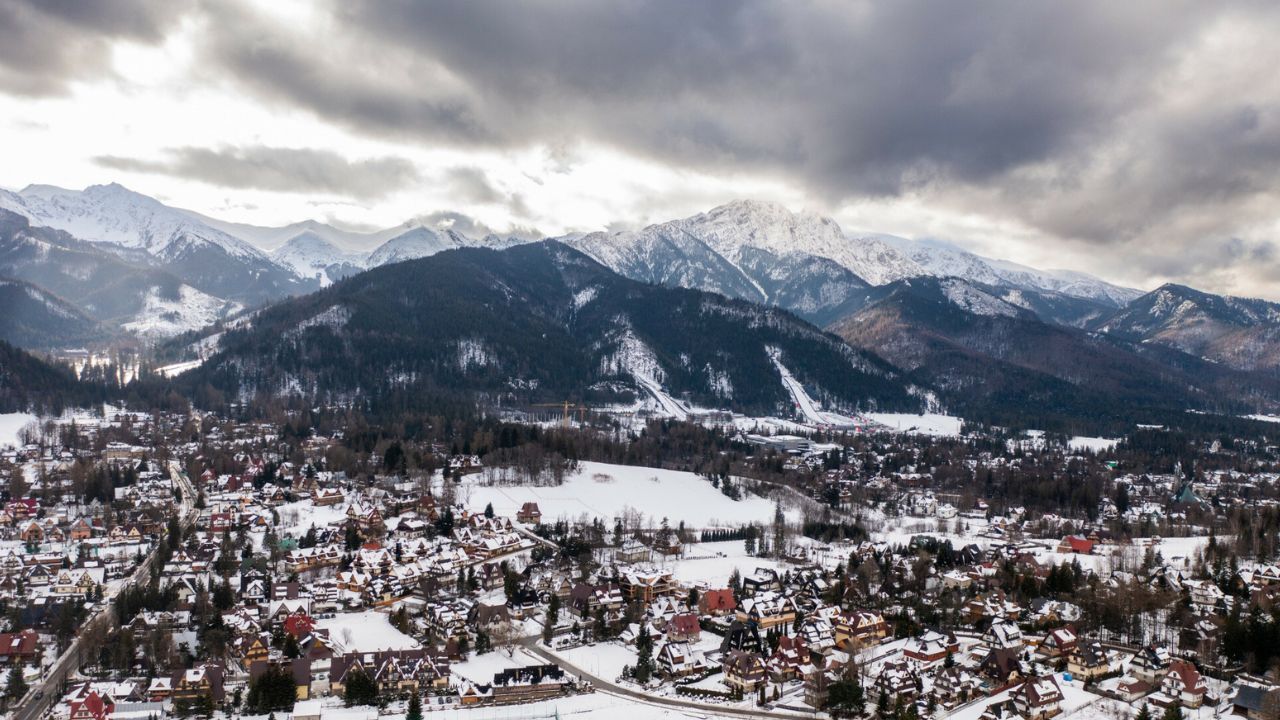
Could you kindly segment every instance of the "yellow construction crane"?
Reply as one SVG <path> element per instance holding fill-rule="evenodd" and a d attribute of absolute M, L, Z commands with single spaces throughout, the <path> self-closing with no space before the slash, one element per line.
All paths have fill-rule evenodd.
<path fill-rule="evenodd" d="M 570 409 L 580 407 L 575 403 L 566 400 L 559 403 L 541 403 L 533 405 L 533 407 L 562 407 L 562 418 L 561 425 L 564 429 L 568 427 L 571 419 Z M 583 405 L 579 410 L 579 421 L 581 421 L 584 412 L 586 408 Z"/>

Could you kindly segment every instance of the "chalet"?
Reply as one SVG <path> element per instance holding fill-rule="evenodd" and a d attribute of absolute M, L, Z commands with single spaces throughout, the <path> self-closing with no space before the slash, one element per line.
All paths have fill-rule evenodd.
<path fill-rule="evenodd" d="M 633 566 L 622 569 L 619 573 L 620 588 L 628 601 L 639 601 L 647 605 L 660 596 L 668 596 L 675 592 L 678 588 L 671 572 L 651 567 L 639 567 Z"/>
<path fill-rule="evenodd" d="M 903 653 L 905 657 L 925 663 L 930 663 L 945 659 L 947 655 L 957 653 L 959 649 L 958 641 L 953 633 L 945 633 L 927 629 L 923 634 L 909 641 Z"/>
<path fill-rule="evenodd" d="M 1024 646 L 1024 640 L 1021 630 L 1015 622 L 1001 618 L 993 621 L 991 625 L 982 636 L 982 642 L 989 647 L 995 649 L 1008 648 L 1018 650 Z"/>
<path fill-rule="evenodd" d="M 730 687 L 746 694 L 754 691 L 767 681 L 766 666 L 758 653 L 734 650 L 726 654 L 722 663 L 725 677 L 723 682 Z"/>
<path fill-rule="evenodd" d="M 668 641 L 661 646 L 657 653 L 657 663 L 663 674 L 669 677 L 684 677 L 702 672 L 710 668 L 701 651 L 697 651 L 687 642 L 674 642 Z"/>
<path fill-rule="evenodd" d="M 1039 647 L 1040 654 L 1048 658 L 1056 658 L 1069 655 L 1077 645 L 1079 640 L 1074 630 L 1069 627 L 1062 627 L 1049 632 Z"/>
<path fill-rule="evenodd" d="M 922 683 L 918 670 L 918 665 L 906 660 L 892 660 L 883 664 L 873 681 L 874 689 L 891 697 L 896 696 L 907 698 L 914 697 L 920 691 Z"/>
<path fill-rule="evenodd" d="M 1075 677 L 1083 679 L 1091 679 L 1112 672 L 1110 656 L 1100 643 L 1096 642 L 1078 643 L 1068 654 L 1068 671 Z"/>
<path fill-rule="evenodd" d="M 698 610 L 701 615 L 720 616 L 733 614 L 737 608 L 737 602 L 731 589 L 715 589 L 703 592 L 698 599 Z"/>
<path fill-rule="evenodd" d="M 726 631 L 720 647 L 721 653 L 727 653 L 733 651 L 744 651 L 756 653 L 762 652 L 765 647 L 761 639 L 757 626 L 751 623 L 734 620 Z"/>
<path fill-rule="evenodd" d="M 1018 713 L 1028 720 L 1040 720 L 1053 717 L 1062 713 L 1063 693 L 1052 675 L 1030 677 L 1014 691 L 1011 698 Z"/>
<path fill-rule="evenodd" d="M 317 507 L 323 507 L 327 506 L 338 505 L 344 502 L 345 498 L 341 490 L 337 488 L 317 488 L 312 488 L 311 495 L 312 504 Z"/>
<path fill-rule="evenodd" d="M 27 629 L 17 633 L 0 633 L 0 662 L 6 665 L 19 664 L 31 664 L 37 661 L 40 657 L 38 636 L 34 630 Z"/>
<path fill-rule="evenodd" d="M 846 650 L 862 648 L 878 642 L 888 635 L 889 629 L 887 623 L 882 615 L 872 611 L 858 610 L 850 613 L 838 615 L 834 625 L 836 646 Z"/>
<path fill-rule="evenodd" d="M 555 697 L 567 692 L 570 686 L 570 680 L 559 666 L 551 664 L 507 669 L 495 675 L 492 687 L 494 705 L 501 705 L 537 701 Z"/>
<path fill-rule="evenodd" d="M 810 654 L 807 646 L 803 639 L 791 636 L 784 636 L 779 639 L 778 646 L 766 662 L 766 667 L 771 680 L 775 682 L 784 682 L 800 678 L 804 666 L 810 662 Z"/>
<path fill-rule="evenodd" d="M 614 551 L 614 556 L 615 562 L 626 564 L 631 564 L 644 562 L 648 562 L 651 558 L 651 549 L 637 539 L 632 537 L 626 539 L 619 548 Z"/>
<path fill-rule="evenodd" d="M 1161 691 L 1187 708 L 1199 708 L 1204 702 L 1207 691 L 1207 684 L 1197 669 L 1191 662 L 1181 659 L 1174 659 L 1170 664 L 1161 686 Z"/>
<path fill-rule="evenodd" d="M 111 715 L 114 709 L 114 704 L 110 697 L 101 696 L 97 691 L 92 690 L 82 699 L 72 700 L 70 704 L 70 713 L 69 720 L 107 720 Z"/>
<path fill-rule="evenodd" d="M 1276 720 L 1280 715 L 1280 688 L 1271 688 L 1255 685 L 1241 683 L 1236 686 L 1236 693 L 1232 702 L 1232 715 L 1241 716 L 1253 720 Z"/>
<path fill-rule="evenodd" d="M 1136 679 L 1141 680 L 1154 686 L 1162 683 L 1170 665 L 1170 658 L 1169 651 L 1162 647 L 1146 646 L 1135 653 L 1128 670 Z"/>
<path fill-rule="evenodd" d="M 540 524 L 542 516 L 539 506 L 536 502 L 525 502 L 517 512 L 516 516 L 517 522 L 532 524 Z"/>
<path fill-rule="evenodd" d="M 791 624 L 796 616 L 795 604 L 793 600 L 779 593 L 766 592 L 744 599 L 737 613 L 737 620 L 753 623 L 761 629 L 766 631 L 774 627 Z"/>
<path fill-rule="evenodd" d="M 698 616 L 693 613 L 680 613 L 675 615 L 668 621 L 665 629 L 668 641 L 675 642 L 699 642 L 701 635 L 701 630 Z"/>
<path fill-rule="evenodd" d="M 950 668 L 945 668 L 935 675 L 932 691 L 934 699 L 945 709 L 952 710 L 965 703 L 978 692 L 980 685 L 977 678 L 972 675 L 969 671 L 959 666 L 954 666 Z"/>
<path fill-rule="evenodd" d="M 783 589 L 781 580 L 776 570 L 770 568 L 758 567 L 753 573 L 742 580 L 742 591 L 744 595 L 749 596 L 764 592 L 779 592 Z"/>
<path fill-rule="evenodd" d="M 174 700 L 183 700 L 192 701 L 202 696 L 207 696 L 212 699 L 214 703 L 221 703 L 224 699 L 223 676 L 223 669 L 221 665 L 210 663 L 195 668 L 178 671 L 172 678 L 172 696 Z"/>

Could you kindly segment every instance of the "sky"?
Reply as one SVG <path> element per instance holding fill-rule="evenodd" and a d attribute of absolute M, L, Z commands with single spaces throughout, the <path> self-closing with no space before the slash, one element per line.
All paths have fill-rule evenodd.
<path fill-rule="evenodd" d="M 1145 289 L 1170 280 L 1213 291 L 1279 299 L 1280 143 L 1280 4 L 1237 0 L 1089 2 L 736 2 L 540 0 L 465 2 L 326 0 L 262 2 L 158 0 L 0 0 L 0 185 L 14 190 L 36 182 L 76 188 L 109 181 L 223 219 L 271 226 L 313 218 L 357 230 L 387 227 L 417 218 L 450 218 L 468 228 L 543 234 L 635 227 L 690 215 L 736 198 L 765 199 L 829 215 L 847 230 L 946 240 L 984 255 L 1046 268 L 1072 268 Z"/>

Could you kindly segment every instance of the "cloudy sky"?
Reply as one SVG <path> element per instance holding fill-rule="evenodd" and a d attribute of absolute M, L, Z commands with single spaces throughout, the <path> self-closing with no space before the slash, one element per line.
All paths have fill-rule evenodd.
<path fill-rule="evenodd" d="M 403 0 L 272 2 L 0 0 L 0 186 L 16 189 L 35 182 L 77 187 L 114 180 L 177 205 L 242 222 L 279 225 L 309 217 L 366 229 L 451 211 L 493 228 L 558 232 L 632 226 L 687 215 L 734 198 L 764 198 L 833 215 L 846 229 L 945 239 L 981 253 L 1044 267 L 1072 267 L 1145 288 L 1172 279 L 1212 290 L 1280 298 L 1280 257 L 1275 247 L 1280 208 L 1280 4 L 1265 2 L 797 2 L 601 2 L 594 0 L 434 3 Z"/>

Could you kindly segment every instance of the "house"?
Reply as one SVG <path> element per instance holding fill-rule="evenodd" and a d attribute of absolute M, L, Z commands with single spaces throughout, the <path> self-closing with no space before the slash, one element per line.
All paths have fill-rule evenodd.
<path fill-rule="evenodd" d="M 114 704 L 110 697 L 100 696 L 96 690 L 92 690 L 82 699 L 70 701 L 70 713 L 69 720 L 107 720 L 111 715 L 114 709 Z"/>
<path fill-rule="evenodd" d="M 1056 549 L 1058 553 L 1067 554 L 1074 554 L 1091 555 L 1093 552 L 1094 542 L 1084 537 L 1072 535 L 1064 537 Z"/>
<path fill-rule="evenodd" d="M 558 665 L 551 664 L 506 669 L 494 675 L 494 681 L 492 685 L 493 701 L 495 705 L 502 705 L 543 700 L 561 695 L 569 689 L 569 679 Z"/>
<path fill-rule="evenodd" d="M 517 513 L 516 516 L 517 521 L 523 523 L 540 524 L 542 516 L 539 506 L 536 502 L 525 502 Z"/>
<path fill-rule="evenodd" d="M 1011 699 L 1018 713 L 1028 720 L 1039 720 L 1056 716 L 1062 711 L 1063 693 L 1052 675 L 1029 677 L 1012 695 Z"/>
<path fill-rule="evenodd" d="M 780 625 L 790 625 L 796 617 L 796 611 L 794 601 L 780 593 L 766 592 L 744 599 L 737 613 L 737 618 L 741 621 L 755 623 L 760 629 L 765 631 Z"/>
<path fill-rule="evenodd" d="M 752 623 L 735 620 L 730 623 L 720 647 L 721 652 L 726 653 L 736 650 L 754 652 L 762 652 L 764 648 L 757 626 Z"/>
<path fill-rule="evenodd" d="M 669 641 L 676 642 L 699 642 L 701 635 L 699 619 L 694 613 L 679 613 L 670 618 L 666 627 L 666 636 Z"/>
<path fill-rule="evenodd" d="M 958 641 L 954 634 L 949 633 L 945 634 L 934 630 L 926 630 L 923 634 L 909 641 L 903 653 L 905 657 L 925 663 L 930 663 L 945 659 L 948 654 L 954 655 L 959 649 Z"/>
<path fill-rule="evenodd" d="M 979 690 L 979 682 L 969 671 L 956 665 L 950 668 L 945 668 L 935 675 L 933 687 L 933 697 L 944 709 L 951 710 L 967 702 Z"/>
<path fill-rule="evenodd" d="M 753 692 L 764 684 L 767 678 L 765 665 L 761 657 L 757 653 L 738 650 L 732 650 L 725 657 L 722 663 L 725 677 L 723 682 L 731 688 L 738 690 L 745 694 Z"/>
<path fill-rule="evenodd" d="M 1111 672 L 1111 664 L 1109 655 L 1100 643 L 1096 642 L 1079 643 L 1068 654 L 1068 671 L 1075 677 L 1083 679 L 1091 679 Z"/>
<path fill-rule="evenodd" d="M 651 561 L 651 552 L 649 548 L 634 537 L 626 539 L 619 548 L 614 551 L 614 556 L 615 562 L 626 564 L 632 564 Z"/>
<path fill-rule="evenodd" d="M 1022 652 L 1018 649 L 1002 648 L 989 651 L 979 662 L 979 671 L 997 685 L 1002 685 L 1019 679 L 1026 673 L 1020 656 Z"/>
<path fill-rule="evenodd" d="M 1232 702 L 1232 714 L 1248 718 L 1248 720 L 1277 720 L 1280 716 L 1280 688 L 1272 688 L 1242 683 L 1236 686 L 1236 693 Z"/>
<path fill-rule="evenodd" d="M 864 610 L 859 610 L 851 613 L 838 615 L 834 625 L 836 646 L 847 650 L 860 648 L 878 642 L 888 635 L 889 630 L 888 625 L 883 616 L 876 612 Z"/>
<path fill-rule="evenodd" d="M 1183 707 L 1198 708 L 1203 704 L 1207 690 L 1207 684 L 1197 669 L 1191 662 L 1181 659 L 1174 659 L 1170 664 L 1161 687 L 1162 692 L 1180 703 Z"/>
<path fill-rule="evenodd" d="M 718 589 L 704 591 L 698 598 L 698 607 L 700 615 L 721 616 L 733 614 L 737 608 L 737 603 L 732 591 L 728 589 Z"/>
<path fill-rule="evenodd" d="M 38 636 L 34 630 L 28 629 L 18 633 L 0 633 L 0 663 L 7 665 L 19 663 L 30 664 L 36 662 L 39 658 Z"/>
<path fill-rule="evenodd" d="M 209 663 L 193 668 L 179 671 L 172 677 L 172 698 L 176 701 L 182 700 L 193 701 L 202 696 L 209 696 L 216 704 L 224 701 L 223 674 L 223 669 L 221 665 Z"/>
<path fill-rule="evenodd" d="M 1024 642 L 1021 630 L 1016 623 L 1002 618 L 995 619 L 989 628 L 982 636 L 982 642 L 989 647 L 995 649 L 1008 648 L 1017 650 L 1023 648 Z"/>
<path fill-rule="evenodd" d="M 765 664 L 770 678 L 775 682 L 784 682 L 801 677 L 803 667 L 810 662 L 810 652 L 804 640 L 798 637 L 784 636 L 779 639 L 778 646 Z"/>
<path fill-rule="evenodd" d="M 1049 632 L 1039 647 L 1040 654 L 1048 658 L 1056 658 L 1069 655 L 1076 647 L 1078 643 L 1078 638 L 1075 632 L 1069 627 L 1062 627 Z"/>
<path fill-rule="evenodd" d="M 657 663 L 663 674 L 669 677 L 683 677 L 701 672 L 709 668 L 704 656 L 700 651 L 694 650 L 688 642 L 669 642 L 663 644 L 657 654 Z"/>
<path fill-rule="evenodd" d="M 1170 657 L 1169 652 L 1166 648 L 1149 645 L 1136 652 L 1129 666 L 1130 673 L 1137 679 L 1154 686 L 1162 684 L 1166 673 L 1170 665 Z"/>

